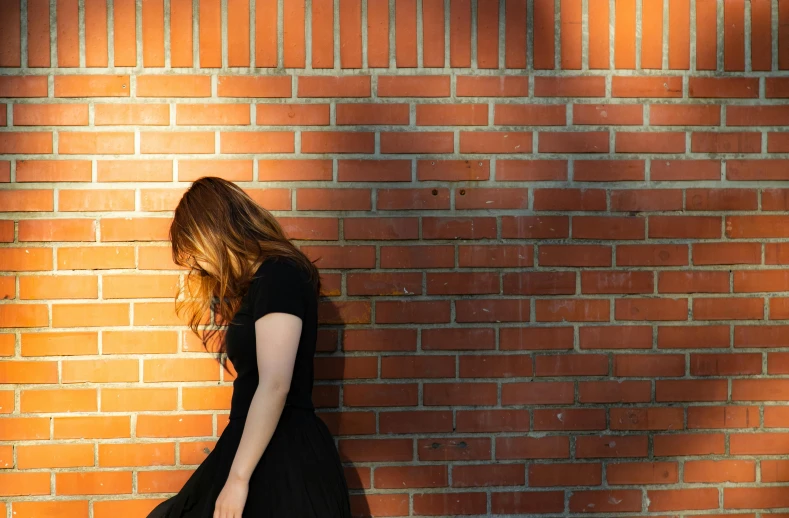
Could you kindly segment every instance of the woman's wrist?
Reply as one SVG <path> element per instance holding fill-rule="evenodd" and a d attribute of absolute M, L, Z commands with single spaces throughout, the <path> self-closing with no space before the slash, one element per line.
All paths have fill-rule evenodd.
<path fill-rule="evenodd" d="M 228 476 L 228 482 L 235 482 L 247 484 L 249 483 L 250 476 L 232 469 L 231 470 Z"/>

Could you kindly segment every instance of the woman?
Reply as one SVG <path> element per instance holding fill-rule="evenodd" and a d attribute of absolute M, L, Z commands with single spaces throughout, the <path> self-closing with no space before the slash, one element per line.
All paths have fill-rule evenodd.
<path fill-rule="evenodd" d="M 317 327 L 317 302 L 320 285 L 318 270 L 286 237 L 276 220 L 233 183 L 214 177 L 204 177 L 193 183 L 178 204 L 170 231 L 174 262 L 189 269 L 186 298 L 179 302 L 178 311 L 184 310 L 192 330 L 200 336 L 206 348 L 230 359 L 236 372 L 229 421 L 214 448 L 177 495 L 155 507 L 148 518 L 317 518 L 350 517 L 348 489 L 336 447 L 327 427 L 315 414 L 311 396 Z M 215 315 L 212 326 L 203 326 L 212 309 Z M 228 322 L 224 334 L 220 324 Z"/>

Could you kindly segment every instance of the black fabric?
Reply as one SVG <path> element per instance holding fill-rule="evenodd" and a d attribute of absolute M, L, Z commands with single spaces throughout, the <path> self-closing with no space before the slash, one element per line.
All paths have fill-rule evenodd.
<path fill-rule="evenodd" d="M 302 270 L 290 260 L 278 258 L 265 261 L 258 270 L 241 307 L 227 330 L 227 353 L 237 372 L 234 388 L 229 423 L 212 451 L 192 475 L 178 494 L 160 504 L 149 514 L 147 518 L 212 518 L 215 502 L 227 479 L 246 422 L 247 412 L 259 380 L 255 341 L 254 322 L 263 315 L 274 312 L 291 313 L 303 319 L 303 326 L 290 390 L 285 408 L 270 442 L 250 479 L 249 494 L 243 514 L 244 518 L 347 518 L 351 517 L 347 485 L 335 443 L 323 421 L 315 415 L 312 402 L 313 364 L 317 334 L 317 295 L 312 291 Z"/>

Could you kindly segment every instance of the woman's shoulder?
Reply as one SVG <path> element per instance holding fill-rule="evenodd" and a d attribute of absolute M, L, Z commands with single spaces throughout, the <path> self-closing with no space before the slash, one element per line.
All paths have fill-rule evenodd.
<path fill-rule="evenodd" d="M 302 283 L 306 281 L 306 273 L 303 268 L 299 265 L 295 259 L 284 256 L 269 256 L 263 260 L 253 276 L 253 282 L 260 280 L 269 280 L 298 282 Z"/>

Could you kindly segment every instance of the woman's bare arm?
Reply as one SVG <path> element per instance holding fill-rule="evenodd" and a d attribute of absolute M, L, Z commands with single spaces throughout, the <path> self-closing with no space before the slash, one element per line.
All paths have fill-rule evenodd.
<path fill-rule="evenodd" d="M 293 291 L 296 280 L 289 270 L 271 271 L 264 290 L 260 291 L 251 308 L 254 316 L 255 343 L 259 381 L 248 410 L 238 448 L 231 465 L 227 480 L 216 501 L 213 518 L 241 518 L 248 495 L 251 476 L 272 439 L 285 406 L 293 374 L 303 323 L 300 317 L 303 313 L 302 303 Z"/>
<path fill-rule="evenodd" d="M 247 482 L 259 461 L 273 434 L 285 405 L 286 398 L 290 387 L 303 322 L 299 317 L 286 313 L 270 313 L 255 321 L 256 348 L 259 377 L 259 383 L 250 406 L 236 455 L 232 464 L 229 478 Z"/>

